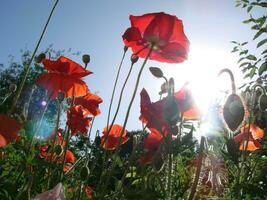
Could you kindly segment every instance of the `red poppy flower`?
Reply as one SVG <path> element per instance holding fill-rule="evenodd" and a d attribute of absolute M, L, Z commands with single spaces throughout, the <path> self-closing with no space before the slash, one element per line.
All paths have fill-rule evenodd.
<path fill-rule="evenodd" d="M 250 125 L 247 124 L 240 129 L 240 133 L 234 137 L 235 142 L 241 143 L 240 144 L 240 150 L 254 151 L 261 148 L 261 145 L 258 140 L 263 138 L 264 134 L 264 131 L 260 128 L 254 124 L 250 124 Z"/>
<path fill-rule="evenodd" d="M 144 88 L 141 92 L 141 113 L 140 120 L 145 124 L 146 124 L 148 128 L 154 128 L 163 133 L 167 136 L 170 132 L 170 128 L 169 125 L 165 119 L 163 115 L 164 111 L 164 107 L 166 103 L 167 99 L 168 98 L 163 98 L 162 100 L 152 103 L 151 102 L 150 98 L 146 90 Z M 174 95 L 175 101 L 179 111 L 182 113 L 184 118 L 187 119 L 192 119 L 196 118 L 200 115 L 198 110 L 194 104 L 191 95 L 188 90 L 182 89 L 181 90 L 175 93 Z"/>
<path fill-rule="evenodd" d="M 103 136 L 101 138 L 101 145 L 104 149 L 109 150 L 113 150 L 117 148 L 119 144 L 119 141 L 121 133 L 123 127 L 117 124 L 114 124 L 110 130 L 109 135 L 108 132 L 107 126 L 106 128 L 104 128 L 103 132 Z M 127 142 L 129 138 L 127 136 L 127 132 L 125 129 L 122 135 L 121 145 Z M 108 137 L 107 135 L 108 133 Z"/>
<path fill-rule="evenodd" d="M 93 198 L 93 190 L 90 186 L 86 185 L 88 186 L 84 186 L 86 187 L 84 188 L 86 196 L 90 199 Z"/>
<path fill-rule="evenodd" d="M 75 98 L 74 104 L 77 105 L 81 105 L 86 109 L 94 116 L 96 116 L 101 113 L 101 112 L 99 108 L 99 104 L 102 103 L 102 99 L 98 96 L 92 93 L 89 93 L 82 97 Z"/>
<path fill-rule="evenodd" d="M 154 155 L 160 146 L 163 140 L 163 136 L 158 131 L 158 130 L 152 128 L 150 129 L 151 133 L 144 139 L 144 147 L 145 153 L 139 160 L 140 165 L 143 166 L 147 164 L 152 162 L 153 160 Z"/>
<path fill-rule="evenodd" d="M 187 57 L 188 52 L 189 48 L 189 41 L 184 33 L 182 21 L 175 16 L 161 12 L 159 13 L 153 13 L 147 14 L 140 16 L 130 16 L 131 26 L 132 27 L 128 28 L 122 37 L 125 45 L 132 48 L 133 53 L 137 55 L 138 57 L 145 58 L 147 55 L 150 47 L 153 45 L 153 51 L 148 59 L 155 60 L 162 62 L 173 63 L 179 63 L 184 61 Z"/>
<path fill-rule="evenodd" d="M 66 122 L 71 131 L 72 135 L 76 135 L 79 132 L 83 134 L 87 134 L 88 128 L 90 124 L 90 122 L 92 118 L 88 118 L 87 115 L 90 113 L 83 109 L 84 108 L 81 105 L 70 107 L 67 113 L 67 122 Z"/>
<path fill-rule="evenodd" d="M 6 115 L 2 114 L 0 114 L 0 147 L 4 147 L 5 146 L 11 142 L 16 140 L 18 137 L 18 133 L 21 128 L 22 128 L 22 124 L 21 124 L 16 120 Z"/>
<path fill-rule="evenodd" d="M 63 92 L 65 95 L 65 97 L 82 96 L 86 95 L 89 91 L 89 90 L 85 82 L 81 80 L 81 78 L 88 75 L 92 73 L 73 61 L 61 55 L 56 61 L 45 59 L 42 62 L 49 73 L 41 75 L 38 79 L 36 83 L 47 89 L 49 97 L 53 99 L 57 98 L 59 92 Z"/>
<path fill-rule="evenodd" d="M 159 147 L 163 139 L 163 136 L 155 129 L 150 129 L 151 133 L 144 139 L 144 149 L 148 151 L 152 151 L 152 152 L 157 150 Z"/>
<path fill-rule="evenodd" d="M 66 163 L 69 163 L 74 164 L 75 160 L 74 155 L 70 150 L 67 150 L 66 153 Z"/>

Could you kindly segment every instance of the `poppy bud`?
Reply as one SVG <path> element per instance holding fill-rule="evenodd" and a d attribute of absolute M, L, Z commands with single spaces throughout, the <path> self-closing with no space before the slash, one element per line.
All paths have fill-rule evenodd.
<path fill-rule="evenodd" d="M 63 149 L 61 145 L 57 145 L 55 148 L 55 152 L 57 156 L 61 156 L 62 152 L 63 154 Z"/>
<path fill-rule="evenodd" d="M 38 63 L 41 63 L 43 59 L 47 58 L 46 57 L 46 54 L 44 53 L 42 53 L 38 55 L 35 60 L 37 64 Z"/>
<path fill-rule="evenodd" d="M 223 114 L 224 120 L 228 127 L 231 131 L 234 131 L 240 126 L 244 119 L 245 113 L 245 109 L 243 103 L 241 99 L 238 95 L 234 94 L 231 94 L 227 99 L 227 100 L 223 108 Z"/>
<path fill-rule="evenodd" d="M 87 179 L 90 173 L 90 171 L 88 167 L 87 166 L 83 166 L 85 167 L 82 167 L 80 174 L 81 180 L 84 181 Z"/>
<path fill-rule="evenodd" d="M 97 147 L 98 146 L 101 144 L 101 137 L 100 136 L 96 136 L 95 139 L 95 141 L 94 141 Z"/>
<path fill-rule="evenodd" d="M 128 49 L 128 46 L 124 46 L 124 51 L 125 53 Z"/>
<path fill-rule="evenodd" d="M 82 57 L 82 59 L 85 65 L 87 65 L 90 61 L 90 55 L 86 54 L 85 53 Z"/>
<path fill-rule="evenodd" d="M 150 67 L 149 69 L 152 74 L 153 75 L 158 78 L 162 78 L 163 76 L 163 72 L 161 71 L 162 70 L 156 67 Z"/>
<path fill-rule="evenodd" d="M 17 89 L 17 88 L 16 84 L 10 84 L 9 88 L 9 92 L 12 93 L 16 91 Z"/>
<path fill-rule="evenodd" d="M 63 92 L 59 92 L 58 95 L 57 99 L 58 99 L 59 102 L 62 102 L 64 100 L 65 94 Z"/>
<path fill-rule="evenodd" d="M 131 57 L 131 60 L 132 64 L 136 63 L 138 61 L 139 57 L 133 54 Z"/>

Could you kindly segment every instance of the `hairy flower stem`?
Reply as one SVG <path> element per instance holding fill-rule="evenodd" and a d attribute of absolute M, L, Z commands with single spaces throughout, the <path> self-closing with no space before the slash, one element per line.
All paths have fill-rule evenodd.
<path fill-rule="evenodd" d="M 49 161 L 48 174 L 47 189 L 48 190 L 50 186 L 51 175 L 50 174 L 52 173 L 51 169 L 52 163 L 52 159 L 55 152 L 54 151 L 55 143 L 57 136 L 57 134 L 59 126 L 60 119 L 61 109 L 61 102 L 58 102 L 58 110 L 56 123 L 55 132 L 53 138 L 51 152 Z"/>
<path fill-rule="evenodd" d="M 146 64 L 149 57 L 153 50 L 153 44 L 150 48 L 148 53 L 144 60 L 144 61 L 139 71 L 136 82 L 133 94 L 127 109 L 127 111 L 123 125 L 123 127 L 121 131 L 119 140 L 117 148 L 114 154 L 115 159 L 118 155 L 119 151 L 119 147 L 122 141 L 122 137 L 126 127 L 128 120 L 132 105 L 136 95 L 140 80 L 142 72 Z M 100 195 L 101 199 L 103 198 L 107 185 L 109 182 L 110 178 L 114 172 L 115 168 L 115 163 L 114 161 L 111 167 L 110 173 L 108 175 L 105 183 L 102 190 L 102 194 Z"/>
<path fill-rule="evenodd" d="M 231 70 L 226 68 L 224 69 L 223 69 L 219 72 L 218 76 L 219 76 L 223 73 L 225 72 L 229 74 L 231 80 L 232 94 L 236 94 L 236 88 L 235 83 L 234 76 Z"/>
<path fill-rule="evenodd" d="M 24 72 L 25 70 L 25 73 L 21 82 L 18 88 L 18 90 L 16 94 L 12 103 L 11 110 L 10 108 L 10 113 L 12 113 L 14 109 L 21 94 L 22 90 L 24 86 L 30 70 L 30 67 L 32 63 L 38 49 L 42 40 L 49 23 L 56 7 L 59 1 L 60 0 L 56 0 L 51 10 L 48 18 L 42 32 L 35 48 L 33 52 L 29 62 L 28 63 L 25 67 Z"/>
<path fill-rule="evenodd" d="M 111 123 L 109 126 L 108 128 L 107 126 L 107 134 L 105 138 L 104 137 L 104 141 L 103 143 L 104 145 L 107 140 L 111 129 L 114 124 L 118 114 L 120 107 L 124 91 L 125 88 L 131 74 L 133 67 L 134 64 L 133 61 L 129 70 L 126 78 L 124 82 L 123 86 L 121 90 L 119 99 L 115 113 Z"/>
<path fill-rule="evenodd" d="M 64 173 L 64 166 L 66 162 L 66 153 L 68 148 L 70 137 L 71 139 L 70 129 L 68 129 L 66 135 L 66 142 L 64 150 L 62 165 L 61 167 L 60 180 L 59 182 L 62 182 Z"/>
<path fill-rule="evenodd" d="M 190 194 L 188 198 L 188 200 L 192 200 L 194 197 L 198 183 L 200 175 L 202 164 L 204 148 L 204 144 L 205 138 L 203 135 L 201 138 L 200 145 L 199 154 L 198 156 L 196 169 L 195 176 L 193 184 L 191 188 Z"/>
<path fill-rule="evenodd" d="M 85 156 L 87 160 L 86 161 L 86 167 L 88 164 L 90 159 L 90 155 L 88 149 L 88 148 L 91 144 L 90 140 L 93 124 L 94 126 L 95 115 L 92 119 L 91 125 L 88 133 L 88 137 L 86 145 L 86 152 L 85 150 L 86 155 Z"/>
<path fill-rule="evenodd" d="M 124 52 L 120 63 L 119 66 L 116 76 L 116 77 L 113 89 L 111 98 L 108 112 L 107 123 L 107 128 L 109 125 L 109 123 L 111 111 L 112 106 L 115 93 L 116 88 L 120 73 L 121 69 L 126 53 L 128 49 L 128 47 L 124 47 Z"/>
<path fill-rule="evenodd" d="M 172 146 L 171 140 L 172 135 L 170 133 L 170 136 L 168 138 L 168 149 L 169 147 L 168 152 L 168 169 L 167 186 L 167 199 L 172 200 L 172 181 L 173 165 L 172 167 L 173 163 Z"/>

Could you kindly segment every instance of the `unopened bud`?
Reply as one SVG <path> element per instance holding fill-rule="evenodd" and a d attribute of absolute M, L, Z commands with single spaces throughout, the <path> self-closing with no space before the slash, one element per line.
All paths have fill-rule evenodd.
<path fill-rule="evenodd" d="M 17 89 L 17 85 L 15 84 L 10 84 L 9 88 L 9 92 L 12 93 L 16 91 Z"/>
<path fill-rule="evenodd" d="M 90 61 L 90 55 L 86 54 L 85 53 L 82 57 L 82 59 L 85 65 L 87 65 Z"/>
<path fill-rule="evenodd" d="M 46 57 L 46 54 L 44 53 L 42 53 L 38 55 L 35 60 L 37 64 L 38 63 L 41 63 L 43 59 L 47 58 Z"/>
<path fill-rule="evenodd" d="M 163 72 L 161 71 L 162 70 L 156 67 L 150 67 L 149 69 L 152 74 L 153 75 L 158 78 L 162 78 L 163 76 Z"/>
<path fill-rule="evenodd" d="M 132 64 L 136 63 L 138 61 L 139 57 L 133 54 L 131 57 L 131 60 Z"/>

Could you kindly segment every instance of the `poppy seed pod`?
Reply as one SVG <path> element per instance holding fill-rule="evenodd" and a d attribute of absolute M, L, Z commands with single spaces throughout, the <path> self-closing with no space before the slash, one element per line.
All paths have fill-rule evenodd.
<path fill-rule="evenodd" d="M 63 148 L 62 145 L 57 145 L 55 148 L 55 152 L 57 156 L 61 156 L 63 152 Z"/>
<path fill-rule="evenodd" d="M 162 70 L 156 67 L 150 67 L 149 69 L 153 76 L 157 77 L 158 78 L 162 78 L 163 76 L 163 72 L 161 71 Z"/>
<path fill-rule="evenodd" d="M 82 56 L 82 60 L 86 66 L 90 61 L 90 55 L 86 54 L 85 54 Z"/>
<path fill-rule="evenodd" d="M 17 89 L 17 85 L 15 84 L 10 84 L 9 88 L 9 92 L 12 93 L 16 91 Z"/>
<path fill-rule="evenodd" d="M 80 174 L 81 180 L 84 181 L 87 179 L 90 173 L 90 171 L 88 167 L 87 166 L 83 166 L 85 167 L 82 167 Z"/>
<path fill-rule="evenodd" d="M 241 99 L 238 95 L 234 94 L 231 94 L 227 99 L 227 100 L 223 108 L 223 114 L 224 120 L 228 127 L 231 131 L 236 131 L 243 121 L 245 116 L 245 109 L 243 103 Z"/>
<path fill-rule="evenodd" d="M 138 61 L 139 57 L 133 54 L 131 57 L 131 60 L 132 64 L 136 63 Z"/>
<path fill-rule="evenodd" d="M 38 63 L 41 63 L 43 59 L 47 58 L 46 57 L 46 54 L 44 53 L 42 53 L 38 55 L 35 60 L 37 64 Z"/>

